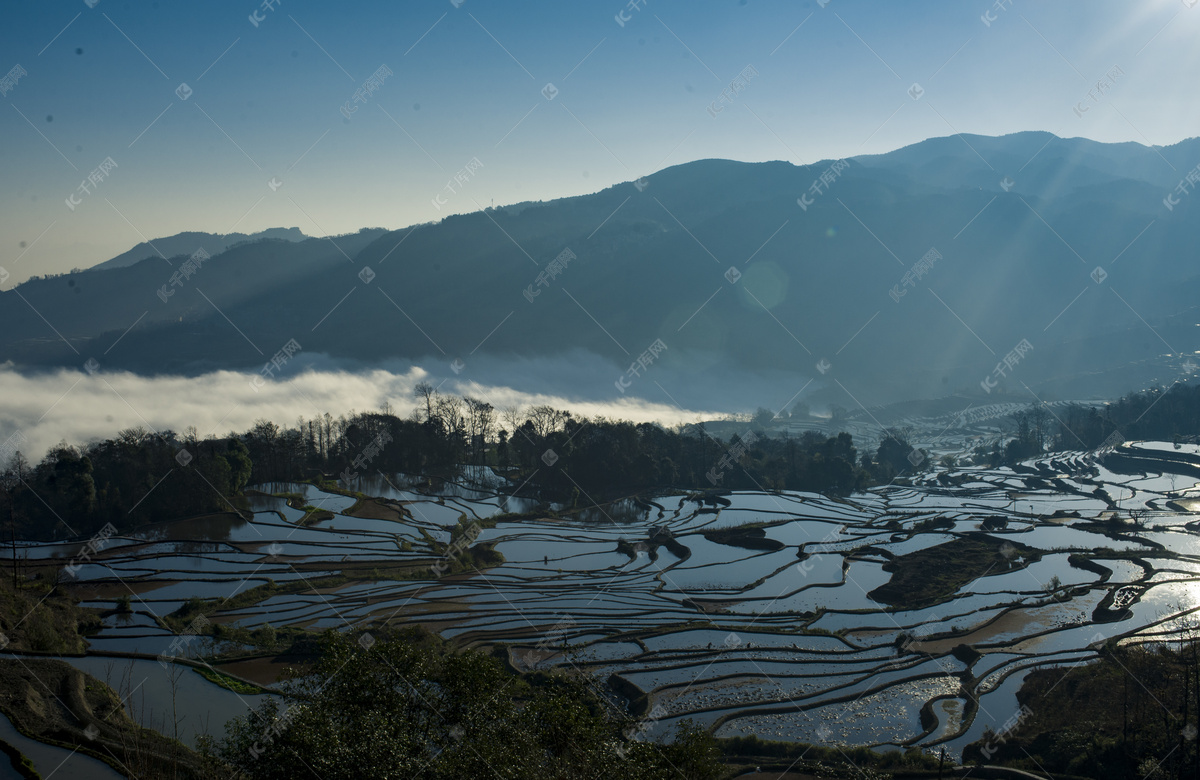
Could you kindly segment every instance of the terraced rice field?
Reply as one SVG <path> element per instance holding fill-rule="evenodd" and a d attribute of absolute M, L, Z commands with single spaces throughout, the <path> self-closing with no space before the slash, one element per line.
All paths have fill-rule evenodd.
<path fill-rule="evenodd" d="M 78 572 L 80 594 L 136 591 L 133 616 L 109 619 L 93 649 L 158 655 L 175 639 L 158 621 L 193 596 L 228 599 L 252 587 L 348 572 L 350 580 L 335 587 L 286 594 L 219 612 L 215 619 L 248 627 L 294 625 L 317 629 L 415 621 L 466 644 L 504 644 L 518 668 L 572 664 L 632 694 L 645 692 L 654 715 L 645 733 L 651 738 L 686 716 L 710 726 L 720 737 L 741 734 L 818 743 L 947 746 L 956 752 L 1017 711 L 1015 693 L 1029 669 L 1058 665 L 1066 675 L 1107 640 L 1158 641 L 1200 608 L 1200 529 L 1185 508 L 1197 497 L 1197 448 L 1145 443 L 1120 448 L 1124 474 L 1107 469 L 1097 453 L 1062 453 L 1015 469 L 934 469 L 907 485 L 891 485 L 841 499 L 798 493 L 732 493 L 715 506 L 681 494 L 626 500 L 557 518 L 504 520 L 480 531 L 478 541 L 493 543 L 506 562 L 486 571 L 407 581 L 355 579 L 352 572 L 437 561 L 430 540 L 445 544 L 461 515 L 472 521 L 537 510 L 537 502 L 505 496 L 503 482 L 484 472 L 471 484 L 490 483 L 492 488 L 453 485 L 437 494 L 417 491 L 395 475 L 378 475 L 353 486 L 396 510 L 396 519 L 369 519 L 346 514 L 356 500 L 300 484 L 259 486 L 262 493 L 301 492 L 310 505 L 336 513 L 330 520 L 299 527 L 304 513 L 267 494 L 254 497 L 252 521 L 225 518 L 164 524 L 117 540 Z M 30 558 L 70 557 L 70 545 L 23 545 Z M 238 710 L 222 691 L 220 714 Z M 751 524 L 762 532 L 728 532 Z M 906 583 L 899 597 L 887 584 Z"/>

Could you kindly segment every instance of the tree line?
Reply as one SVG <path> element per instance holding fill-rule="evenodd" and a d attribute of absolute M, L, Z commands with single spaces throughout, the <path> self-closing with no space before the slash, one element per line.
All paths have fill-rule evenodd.
<path fill-rule="evenodd" d="M 182 438 L 171 432 L 150 433 L 140 428 L 122 431 L 117 437 L 80 447 L 59 443 L 35 467 L 18 451 L 0 475 L 0 518 L 7 520 L 11 536 L 26 539 L 87 537 L 108 526 L 122 532 L 158 520 L 234 510 L 234 502 L 251 479 L 252 466 L 246 445 L 236 436 L 198 440 L 192 432 Z"/>
<path fill-rule="evenodd" d="M 1034 403 L 1027 409 L 1012 415 L 1012 437 L 1005 442 L 996 441 L 989 447 L 978 448 L 974 453 L 976 462 L 991 465 L 1010 465 L 1045 452 L 1095 449 L 1126 440 L 1180 441 L 1200 436 L 1200 386 L 1180 382 L 1165 389 L 1158 388 L 1130 393 L 1113 402 L 1098 407 L 1073 404 L 1053 413 L 1045 404 Z"/>
<path fill-rule="evenodd" d="M 354 489 L 352 475 L 380 473 L 453 478 L 466 466 L 490 466 L 526 496 L 578 505 L 658 490 L 792 490 L 845 494 L 925 467 L 924 454 L 913 450 L 900 431 L 887 431 L 878 449 L 859 453 L 850 434 L 766 435 L 770 420 L 757 416 L 727 440 L 711 434 L 703 423 L 668 426 L 585 416 L 543 405 L 498 409 L 478 398 L 441 393 L 426 383 L 415 387 L 415 407 L 409 416 L 398 416 L 388 404 L 378 411 L 299 418 L 291 427 L 260 419 L 248 431 L 199 439 L 195 430 L 148 432 L 140 427 L 123 431 L 114 438 L 77 447 L 61 442 L 34 466 L 19 452 L 0 474 L 0 513 L 14 537 L 38 539 L 86 536 L 110 525 L 119 533 L 149 522 L 243 509 L 242 491 L 248 484 L 342 478 L 344 490 Z"/>

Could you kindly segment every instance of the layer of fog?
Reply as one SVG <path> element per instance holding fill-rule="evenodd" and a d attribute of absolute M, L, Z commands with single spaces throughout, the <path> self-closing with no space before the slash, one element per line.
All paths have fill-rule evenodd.
<path fill-rule="evenodd" d="M 258 374 L 222 371 L 192 377 L 176 376 L 143 377 L 127 372 L 61 370 L 47 373 L 25 374 L 0 366 L 0 459 L 7 460 L 7 444 L 15 447 L 34 463 L 60 441 L 77 445 L 113 437 L 123 429 L 140 427 L 147 430 L 182 432 L 193 425 L 200 437 L 245 431 L 261 418 L 283 425 L 294 425 L 298 417 L 311 418 L 328 413 L 334 417 L 356 411 L 375 411 L 389 404 L 393 413 L 406 417 L 414 408 L 414 385 L 425 380 L 449 393 L 471 395 L 492 403 L 497 408 L 546 404 L 587 417 L 600 415 L 639 422 L 654 421 L 669 425 L 722 416 L 714 411 L 690 410 L 631 396 L 606 400 L 590 400 L 483 383 L 461 376 L 441 377 L 417 366 L 401 372 L 379 369 L 358 372 L 306 369 L 287 377 L 263 380 Z"/>

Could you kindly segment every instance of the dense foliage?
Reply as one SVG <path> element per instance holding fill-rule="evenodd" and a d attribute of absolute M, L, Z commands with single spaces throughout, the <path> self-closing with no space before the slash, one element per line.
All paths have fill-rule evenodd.
<path fill-rule="evenodd" d="M 1100 446 L 1115 433 L 1126 439 L 1171 441 L 1200 434 L 1200 385 L 1177 383 L 1168 388 L 1129 394 L 1101 409 L 1072 406 L 1062 415 L 1056 438 L 1056 447 L 1063 449 L 1080 449 Z"/>
<path fill-rule="evenodd" d="M 539 490 L 549 497 L 599 500 L 660 488 L 713 489 L 791 489 L 843 493 L 865 486 L 875 477 L 870 457 L 862 466 L 849 434 L 827 437 L 810 431 L 799 437 L 770 438 L 752 425 L 728 442 L 709 434 L 701 424 L 670 429 L 654 424 L 581 417 L 546 406 L 499 410 L 479 399 L 442 394 L 427 385 L 419 385 L 417 411 L 407 420 L 384 411 L 334 419 L 330 416 L 299 421 L 295 428 L 282 429 L 270 423 L 260 423 L 244 436 L 255 466 L 254 480 L 273 481 L 316 472 L 339 475 L 363 471 L 356 464 L 375 440 L 387 442 L 365 467 L 368 472 L 444 475 L 463 464 L 492 466 L 529 491 Z M 905 456 L 912 448 L 902 444 Z"/>
<path fill-rule="evenodd" d="M 507 670 L 498 660 L 474 649 L 455 654 L 415 633 L 377 641 L 331 632 L 324 636 L 321 658 L 307 673 L 289 682 L 286 704 L 271 698 L 244 717 L 228 723 L 225 737 L 205 748 L 216 764 L 252 780 L 293 780 L 298 777 L 347 778 L 498 778 L 502 779 L 597 778 L 715 780 L 724 774 L 716 742 L 705 731 L 683 724 L 667 744 L 629 739 L 626 734 L 644 732 L 639 721 L 618 710 L 586 677 L 558 672 L 523 678 Z"/>
<path fill-rule="evenodd" d="M 123 431 L 117 438 L 78 448 L 63 443 L 52 449 L 37 466 L 31 468 L 19 453 L 0 478 L 0 516 L 18 537 L 33 538 L 89 536 L 109 524 L 120 532 L 152 521 L 232 510 L 230 498 L 240 493 L 251 476 L 251 464 L 245 445 L 236 437 L 198 441 L 194 437 L 181 439 L 171 432 L 150 434 L 140 429 Z"/>
<path fill-rule="evenodd" d="M 976 449 L 975 462 L 991 465 L 1012 464 L 1048 451 L 1089 450 L 1127 440 L 1178 441 L 1200 435 L 1200 386 L 1179 382 L 1165 389 L 1154 389 L 1128 394 L 1116 401 L 1098 407 L 1073 404 L 1060 411 L 1053 411 L 1044 404 L 1033 404 L 1027 409 L 1012 416 L 1012 435 L 1005 441 L 996 440 L 987 448 Z"/>
<path fill-rule="evenodd" d="M 1154 646 L 1120 646 L 1110 641 L 1095 664 L 1038 669 L 1028 676 L 1017 696 L 1023 710 L 1008 721 L 1010 727 L 985 731 L 983 739 L 966 749 L 963 760 L 1022 767 L 1035 772 L 1063 773 L 1078 776 L 1151 780 L 1200 775 L 1200 753 L 1196 725 L 1200 712 L 1200 647 L 1195 640 Z"/>
<path fill-rule="evenodd" d="M 405 419 L 387 409 L 335 418 L 328 414 L 285 427 L 261 419 L 247 432 L 198 440 L 194 433 L 123 431 L 116 438 L 76 448 L 63 442 L 32 468 L 20 454 L 1 476 L 0 517 L 21 538 L 88 536 L 109 523 L 119 532 L 153 521 L 235 510 L 245 485 L 333 477 L 349 488 L 357 476 L 379 473 L 453 477 L 464 466 L 491 466 L 527 495 L 567 502 L 571 508 L 652 490 L 795 490 L 843 494 L 917 470 L 929 464 L 897 431 L 887 431 L 877 452 L 859 454 L 847 432 L 830 437 L 810 431 L 798 436 L 768 436 L 763 427 L 771 421 L 757 418 L 727 441 L 710 434 L 702 423 L 666 428 L 657 424 L 583 418 L 546 406 L 499 410 L 479 399 L 442 394 L 427 385 L 419 385 L 417 410 Z"/>

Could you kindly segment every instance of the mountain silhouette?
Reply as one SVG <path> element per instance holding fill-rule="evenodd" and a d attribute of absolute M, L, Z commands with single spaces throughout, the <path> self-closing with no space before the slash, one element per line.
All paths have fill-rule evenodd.
<path fill-rule="evenodd" d="M 700 159 L 589 195 L 483 210 L 395 231 L 375 228 L 333 238 L 248 238 L 213 255 L 164 302 L 157 294 L 186 259 L 155 256 L 127 265 L 129 252 L 90 271 L 27 282 L 0 296 L 0 358 L 25 367 L 79 366 L 91 356 L 105 366 L 149 374 L 256 368 L 292 338 L 307 352 L 362 367 L 390 360 L 458 365 L 457 361 L 554 359 L 567 356 L 565 372 L 585 354 L 624 370 L 659 339 L 667 348 L 647 374 L 672 378 L 685 407 L 709 378 L 775 373 L 843 406 L 945 396 L 1071 398 L 1104 396 L 1174 380 L 1196 349 L 1198 274 L 1195 257 L 1200 231 L 1195 195 L 1163 200 L 1200 161 L 1200 138 L 1165 147 L 1101 143 L 1031 132 L 998 137 L 966 135 L 931 139 L 885 154 L 806 165 Z M 592 385 L 579 392 L 617 397 L 618 389 Z M 657 392 L 648 381 L 633 392 Z"/>
<path fill-rule="evenodd" d="M 287 228 L 273 228 L 252 234 L 235 233 L 225 234 L 216 234 L 197 232 L 184 232 L 171 236 L 140 243 L 131 249 L 109 260 L 93 266 L 91 270 L 104 270 L 129 266 L 148 258 L 166 259 L 182 255 L 188 255 L 202 248 L 210 255 L 219 253 L 238 243 L 263 239 L 280 239 L 297 242 L 307 238 L 297 227 Z"/>

